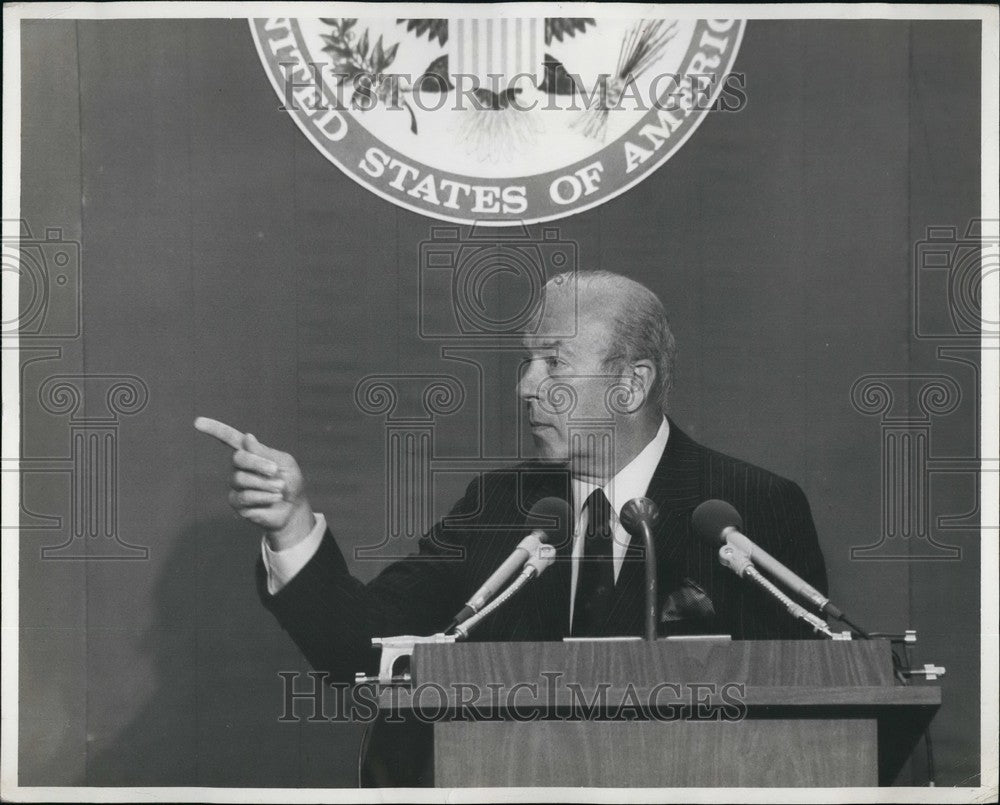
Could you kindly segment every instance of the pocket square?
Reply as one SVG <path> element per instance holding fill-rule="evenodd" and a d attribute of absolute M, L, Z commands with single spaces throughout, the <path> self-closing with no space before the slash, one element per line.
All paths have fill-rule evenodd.
<path fill-rule="evenodd" d="M 711 599 L 700 585 L 689 578 L 685 578 L 679 587 L 672 591 L 663 602 L 660 609 L 660 618 L 661 634 L 693 633 L 698 632 L 709 633 L 711 621 L 715 618 L 716 613 Z"/>

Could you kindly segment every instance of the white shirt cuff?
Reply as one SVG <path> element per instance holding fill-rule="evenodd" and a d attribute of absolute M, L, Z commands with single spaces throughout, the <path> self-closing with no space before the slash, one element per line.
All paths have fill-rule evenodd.
<path fill-rule="evenodd" d="M 263 562 L 267 575 L 267 587 L 269 594 L 275 595 L 298 574 L 312 558 L 319 548 L 326 530 L 326 523 L 324 515 L 320 513 L 314 513 L 315 521 L 314 527 L 307 537 L 290 547 L 276 552 L 268 547 L 266 537 L 262 538 L 261 546 Z"/>

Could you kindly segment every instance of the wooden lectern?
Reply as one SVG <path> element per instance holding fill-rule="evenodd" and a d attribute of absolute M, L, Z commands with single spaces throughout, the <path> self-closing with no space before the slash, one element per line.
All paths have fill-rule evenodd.
<path fill-rule="evenodd" d="M 942 700 L 938 686 L 899 686 L 893 675 L 890 644 L 886 641 L 845 641 L 612 640 L 553 643 L 493 643 L 417 644 L 411 660 L 412 687 L 382 692 L 379 706 L 433 720 L 435 787 L 546 786 L 680 787 L 689 786 L 869 786 L 891 784 Z"/>

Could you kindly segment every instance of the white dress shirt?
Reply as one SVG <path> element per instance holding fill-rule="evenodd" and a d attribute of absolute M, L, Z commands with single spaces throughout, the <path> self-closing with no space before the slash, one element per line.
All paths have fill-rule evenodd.
<path fill-rule="evenodd" d="M 669 434 L 669 423 L 664 417 L 656 435 L 638 455 L 601 488 L 611 505 L 613 533 L 612 553 L 614 578 L 617 581 L 631 537 L 620 523 L 620 512 L 624 505 L 633 498 L 644 496 L 657 466 L 662 458 Z M 598 486 L 573 478 L 572 485 L 575 518 L 574 537 L 572 552 L 570 601 L 570 625 L 572 623 L 580 560 L 583 553 L 588 514 L 584 507 L 588 498 Z"/>
<path fill-rule="evenodd" d="M 664 417 L 656 435 L 637 456 L 602 487 L 611 505 L 613 526 L 613 552 L 614 576 L 617 580 L 631 536 L 621 525 L 619 518 L 621 508 L 632 498 L 644 496 L 657 466 L 663 454 L 669 435 L 669 423 Z M 316 523 L 308 536 L 291 547 L 278 551 L 272 550 L 263 538 L 261 546 L 263 560 L 266 571 L 268 592 L 273 595 L 280 591 L 313 557 L 321 544 L 326 528 L 325 516 L 315 512 Z M 572 619 L 580 558 L 583 552 L 587 515 L 583 508 L 589 496 L 598 486 L 573 478 L 572 485 L 575 520 L 571 575 L 570 606 L 570 624 Z"/>
<path fill-rule="evenodd" d="M 326 530 L 326 523 L 324 514 L 314 512 L 315 524 L 312 530 L 306 538 L 290 547 L 279 551 L 272 550 L 267 543 L 266 538 L 262 539 L 262 556 L 266 571 L 268 592 L 273 595 L 280 591 L 312 558 L 319 548 Z"/>

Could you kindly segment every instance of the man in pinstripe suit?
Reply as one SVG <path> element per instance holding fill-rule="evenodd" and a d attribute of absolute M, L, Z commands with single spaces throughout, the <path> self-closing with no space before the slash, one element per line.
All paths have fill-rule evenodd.
<path fill-rule="evenodd" d="M 294 459 L 222 424 L 202 419 L 197 426 L 235 448 L 230 502 L 243 516 L 265 529 L 259 573 L 261 597 L 317 669 L 331 672 L 333 680 L 351 681 L 356 671 L 378 667 L 370 637 L 439 632 L 524 535 L 525 514 L 538 499 L 554 495 L 569 501 L 575 519 L 572 539 L 559 547 L 557 564 L 476 629 L 475 640 L 558 640 L 567 635 L 604 636 L 642 633 L 642 554 L 617 520 L 622 507 L 630 498 L 646 495 L 658 505 L 661 515 L 654 534 L 664 612 L 677 606 L 672 593 L 697 591 L 700 630 L 730 634 L 737 639 L 808 637 L 808 633 L 776 604 L 720 566 L 715 549 L 694 537 L 690 513 L 703 500 L 717 498 L 731 502 L 744 518 L 744 530 L 765 549 L 820 590 L 826 589 L 825 567 L 807 500 L 796 483 L 697 444 L 665 416 L 676 347 L 661 303 L 651 291 L 630 279 L 606 272 L 579 272 L 550 279 L 534 330 L 524 341 L 527 354 L 518 389 L 540 458 L 513 469 L 487 473 L 474 481 L 449 515 L 420 540 L 418 553 L 391 565 L 367 585 L 353 578 L 332 534 L 346 524 L 328 524 L 308 504 Z"/>
<path fill-rule="evenodd" d="M 487 473 L 473 481 L 449 515 L 420 540 L 417 554 L 392 564 L 367 585 L 353 578 L 331 532 L 322 514 L 313 513 L 304 494 L 302 475 L 294 459 L 216 421 L 199 419 L 195 426 L 234 447 L 231 505 L 265 531 L 257 574 L 261 597 L 316 669 L 329 672 L 332 681 L 352 682 L 356 671 L 378 669 L 371 637 L 439 632 L 525 534 L 525 515 L 536 501 L 552 495 L 569 501 L 574 518 L 573 536 L 557 549 L 558 562 L 483 623 L 471 637 L 483 640 L 559 640 L 566 636 L 641 635 L 643 622 L 642 554 L 617 519 L 622 507 L 632 497 L 648 496 L 661 511 L 655 533 L 663 632 L 684 625 L 684 606 L 694 600 L 694 631 L 731 634 L 736 639 L 807 637 L 811 635 L 776 604 L 720 566 L 714 549 L 692 534 L 691 513 L 700 502 L 714 498 L 730 501 L 744 517 L 744 530 L 766 550 L 820 590 L 826 590 L 825 566 L 807 501 L 795 483 L 695 443 L 665 416 L 676 348 L 661 303 L 649 289 L 624 277 L 604 272 L 579 272 L 550 279 L 532 334 L 524 339 L 527 354 L 518 389 L 539 457 L 514 469 Z M 399 724 L 380 721 L 370 736 L 363 785 L 416 786 L 432 783 L 432 754 L 427 725 L 412 720 Z"/>

